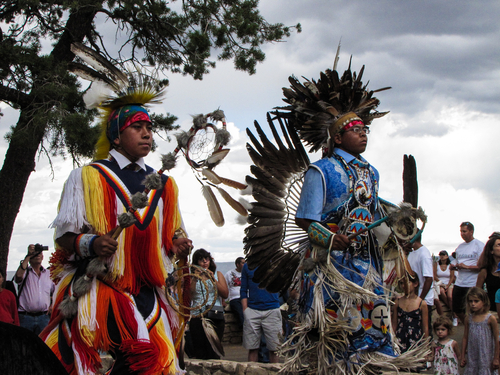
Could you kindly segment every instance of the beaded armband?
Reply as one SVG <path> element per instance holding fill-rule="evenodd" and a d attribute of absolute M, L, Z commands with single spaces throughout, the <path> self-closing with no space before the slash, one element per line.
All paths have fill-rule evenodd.
<path fill-rule="evenodd" d="M 93 234 L 80 234 L 75 238 L 74 245 L 74 249 L 77 254 L 82 258 L 87 258 L 95 256 L 95 253 L 93 248 L 93 244 L 95 240 L 98 236 Z"/>
<path fill-rule="evenodd" d="M 326 249 L 330 249 L 332 244 L 333 239 L 335 234 L 327 229 L 317 222 L 310 223 L 308 230 L 308 235 L 310 242 L 314 245 L 319 246 Z"/>

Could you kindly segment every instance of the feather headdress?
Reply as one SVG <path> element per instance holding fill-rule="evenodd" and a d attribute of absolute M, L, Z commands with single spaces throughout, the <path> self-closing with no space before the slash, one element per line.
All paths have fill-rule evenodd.
<path fill-rule="evenodd" d="M 158 80 L 140 72 L 130 72 L 124 73 L 117 68 L 102 55 L 80 43 L 73 43 L 70 50 L 89 66 L 77 62 L 70 64 L 69 70 L 84 79 L 92 81 L 92 85 L 85 95 L 84 100 L 89 108 L 98 108 L 100 112 L 100 118 L 101 134 L 96 145 L 94 160 L 102 159 L 107 157 L 113 140 L 110 134 L 115 134 L 110 129 L 110 120 L 113 115 L 120 116 L 120 108 L 132 105 L 136 106 L 136 110 L 149 105 L 161 103 L 161 98 L 164 92 L 163 86 Z M 147 113 L 144 107 L 142 112 Z"/>
<path fill-rule="evenodd" d="M 383 116 L 389 112 L 379 112 L 375 110 L 380 102 L 372 94 L 391 88 L 387 87 L 372 91 L 367 91 L 367 85 L 363 85 L 361 80 L 364 72 L 364 65 L 358 73 L 351 71 L 351 60 L 348 68 L 340 78 L 336 68 L 339 51 L 338 49 L 333 69 L 320 73 L 320 77 L 317 81 L 305 79 L 305 83 L 301 83 L 293 76 L 289 76 L 290 88 L 283 88 L 284 100 L 289 105 L 277 108 L 286 112 L 284 116 L 292 120 L 301 139 L 311 146 L 309 152 L 314 152 L 329 146 L 329 140 L 345 126 L 354 121 L 362 121 L 365 125 L 369 125 L 373 119 Z"/>

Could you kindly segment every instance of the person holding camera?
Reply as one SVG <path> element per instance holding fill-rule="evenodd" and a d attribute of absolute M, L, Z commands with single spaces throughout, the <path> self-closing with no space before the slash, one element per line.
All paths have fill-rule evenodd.
<path fill-rule="evenodd" d="M 28 252 L 24 259 L 20 261 L 20 264 L 16 272 L 14 280 L 18 285 L 18 311 L 20 326 L 30 330 L 38 335 L 47 325 L 50 319 L 51 307 L 51 296 L 55 288 L 53 281 L 51 280 L 49 270 L 42 266 L 43 256 L 43 250 L 48 250 L 48 246 L 30 244 L 28 247 Z"/>

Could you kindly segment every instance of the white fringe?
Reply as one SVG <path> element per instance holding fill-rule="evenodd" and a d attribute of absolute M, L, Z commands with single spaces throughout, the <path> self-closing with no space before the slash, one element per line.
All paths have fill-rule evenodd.
<path fill-rule="evenodd" d="M 65 184 L 63 191 L 61 195 L 59 212 L 54 221 L 49 226 L 49 228 L 56 228 L 55 238 L 60 238 L 65 232 L 80 233 L 83 227 L 89 225 L 86 215 L 82 179 L 82 168 L 78 168 L 71 172 Z"/>

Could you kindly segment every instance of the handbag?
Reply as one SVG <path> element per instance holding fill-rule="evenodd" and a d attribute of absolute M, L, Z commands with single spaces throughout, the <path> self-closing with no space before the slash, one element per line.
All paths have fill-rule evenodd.
<path fill-rule="evenodd" d="M 207 318 L 213 320 L 223 320 L 224 318 L 224 310 L 222 306 L 213 306 L 211 310 L 209 310 L 207 314 Z"/>

